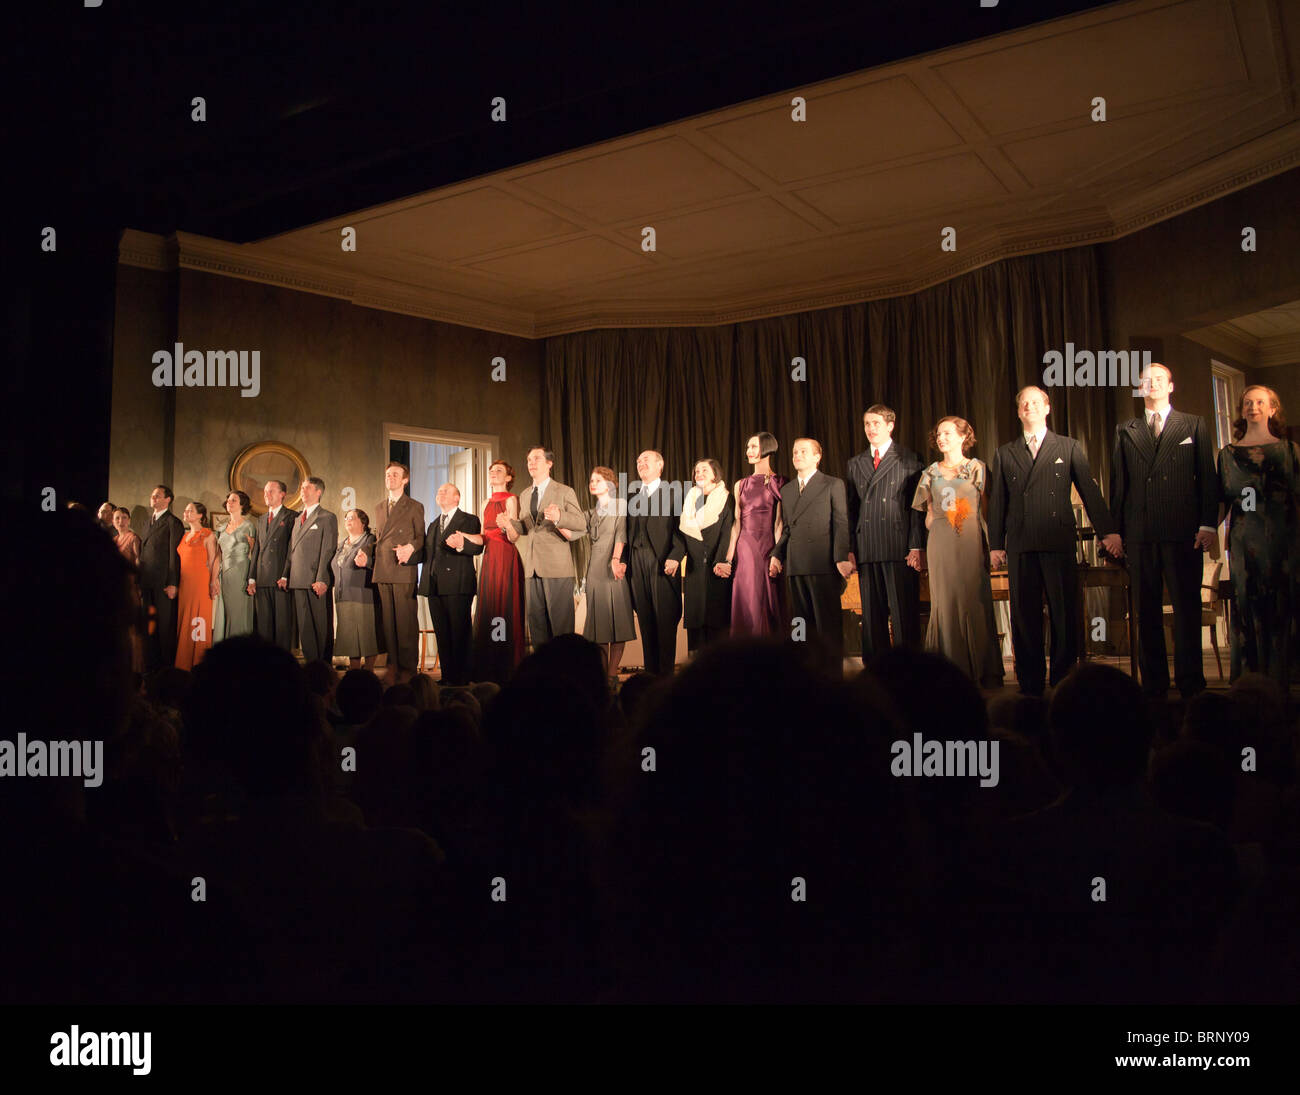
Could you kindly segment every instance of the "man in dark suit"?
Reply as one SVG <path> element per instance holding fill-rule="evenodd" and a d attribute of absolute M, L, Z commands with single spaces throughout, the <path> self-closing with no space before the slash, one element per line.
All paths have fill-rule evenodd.
<path fill-rule="evenodd" d="M 1054 686 L 1064 679 L 1081 655 L 1077 600 L 1076 535 L 1070 486 L 1077 488 L 1092 524 L 1108 552 L 1122 558 L 1122 544 L 1081 447 L 1070 437 L 1054 434 L 1045 427 L 1051 405 L 1044 390 L 1030 385 L 1017 394 L 1017 409 L 1023 429 L 1017 438 L 997 450 L 989 480 L 989 536 L 992 569 L 1008 566 L 1013 647 L 1020 691 L 1034 697 L 1044 693 L 1042 602 L 1046 593 L 1052 634 L 1050 682 Z"/>
<path fill-rule="evenodd" d="M 293 525 L 284 571 L 278 583 L 280 588 L 292 591 L 295 621 L 304 658 L 309 662 L 319 659 L 330 661 L 333 647 L 333 611 L 331 562 L 338 543 L 337 516 L 319 505 L 325 483 L 320 477 L 311 477 L 302 484 L 303 510 Z"/>
<path fill-rule="evenodd" d="M 280 588 L 277 581 L 284 573 L 294 521 L 299 513 L 283 505 L 288 488 L 283 481 L 271 480 L 264 485 L 264 498 L 268 512 L 257 519 L 250 559 L 248 589 L 255 597 L 255 627 L 259 635 L 288 651 L 293 649 L 293 612 L 292 597 L 287 589 Z"/>
<path fill-rule="evenodd" d="M 405 465 L 392 460 L 385 469 L 386 495 L 377 506 L 373 530 L 376 536 L 374 578 L 379 597 L 381 624 L 387 655 L 387 678 L 391 684 L 408 679 L 417 670 L 419 631 L 416 585 L 419 564 L 423 556 L 425 526 L 423 505 L 406 494 L 410 471 Z"/>
<path fill-rule="evenodd" d="M 1126 548 L 1139 643 L 1139 660 L 1144 694 L 1162 698 L 1168 691 L 1169 677 L 1163 621 L 1163 585 L 1168 584 L 1173 611 L 1175 682 L 1184 698 L 1205 689 L 1201 635 L 1202 552 L 1215 545 L 1219 484 L 1215 468 L 1215 447 L 1204 419 L 1174 410 L 1169 403 L 1174 387 L 1171 370 L 1161 363 L 1151 364 L 1144 383 L 1145 414 L 1120 424 L 1116 429 L 1110 483 L 1111 508 Z"/>
<path fill-rule="evenodd" d="M 471 605 L 478 587 L 473 557 L 483 551 L 483 546 L 465 535 L 478 536 L 481 530 L 478 517 L 459 508 L 460 492 L 454 484 L 446 483 L 439 488 L 436 499 L 440 514 L 428 525 L 423 553 L 424 567 L 419 586 L 419 595 L 426 596 L 438 646 L 442 682 L 451 685 L 469 685 L 469 658 L 472 636 Z"/>
<path fill-rule="evenodd" d="M 896 413 L 884 404 L 874 404 L 864 413 L 864 430 L 870 447 L 849 460 L 846 481 L 848 519 L 857 554 L 850 552 L 849 561 L 858 572 L 862 612 L 862 654 L 864 661 L 889 647 L 891 619 L 895 645 L 920 646 L 921 640 L 919 617 L 919 574 L 925 565 L 925 530 L 923 513 L 911 507 L 924 465 L 917 455 L 893 441 Z"/>
<path fill-rule="evenodd" d="M 781 492 L 784 529 L 772 552 L 768 570 L 771 577 L 787 572 L 793 618 L 803 620 L 806 633 L 816 632 L 835 658 L 836 669 L 842 661 L 843 641 L 840 600 L 847 577 L 852 573 L 845 481 L 817 471 L 823 452 L 816 439 L 798 438 L 792 446 L 791 457 L 797 476 L 785 484 Z"/>
<path fill-rule="evenodd" d="M 184 525 L 170 510 L 174 495 L 168 486 L 158 484 L 150 495 L 151 516 L 141 535 L 139 562 L 139 578 L 144 608 L 153 613 L 153 622 L 146 649 L 146 669 L 151 671 L 174 665 L 178 633 L 176 597 L 179 583 L 179 559 L 177 549 L 184 532 Z"/>
<path fill-rule="evenodd" d="M 627 508 L 627 551 L 623 558 L 629 564 L 628 577 L 642 644 L 646 672 L 658 675 L 671 675 L 675 667 L 678 625 L 682 614 L 682 593 L 678 571 L 686 550 L 679 531 L 681 496 L 662 482 L 663 458 L 656 450 L 646 450 L 637 457 L 637 470 L 640 483 L 629 492 Z"/>

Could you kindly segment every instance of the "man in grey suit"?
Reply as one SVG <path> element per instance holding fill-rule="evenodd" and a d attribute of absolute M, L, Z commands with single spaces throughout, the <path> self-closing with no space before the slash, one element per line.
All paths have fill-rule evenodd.
<path fill-rule="evenodd" d="M 419 641 L 418 604 L 416 597 L 416 583 L 425 541 L 424 506 L 406 493 L 410 470 L 402 463 L 391 461 L 385 469 L 386 495 L 377 506 L 373 530 L 376 536 L 374 578 L 379 597 L 381 627 L 387 653 L 387 677 L 391 684 L 409 679 L 417 669 Z"/>
<path fill-rule="evenodd" d="M 299 513 L 283 505 L 288 488 L 283 481 L 271 480 L 266 482 L 263 493 L 268 512 L 257 519 L 250 559 L 248 589 L 255 599 L 255 628 L 259 635 L 288 651 L 293 649 L 293 607 L 291 594 L 277 583 L 284 573 L 294 521 Z"/>
<path fill-rule="evenodd" d="M 1110 505 L 1121 536 L 1127 543 L 1127 557 L 1139 644 L 1139 659 L 1143 691 L 1150 697 L 1163 698 L 1170 687 L 1163 616 L 1163 585 L 1168 584 L 1173 611 L 1175 682 L 1184 698 L 1206 689 L 1202 660 L 1201 617 L 1203 552 L 1215 544 L 1219 489 L 1213 440 L 1204 419 L 1172 409 L 1169 401 L 1174 388 L 1171 370 L 1161 363 L 1150 364 L 1144 384 L 1145 414 L 1116 426 L 1110 484 Z"/>
<path fill-rule="evenodd" d="M 569 544 L 561 529 L 585 536 L 587 530 L 586 518 L 571 487 L 554 481 L 550 476 L 554 460 L 552 450 L 536 446 L 528 452 L 526 462 L 533 484 L 520 495 L 520 520 L 510 520 L 503 514 L 498 516 L 498 525 L 519 549 L 524 567 L 529 635 L 534 649 L 556 635 L 572 633 L 575 629 L 574 595 L 576 572 Z"/>
<path fill-rule="evenodd" d="M 843 652 L 841 597 L 847 577 L 853 572 L 844 480 L 817 471 L 823 452 L 817 440 L 799 437 L 792 446 L 791 457 L 797 476 L 782 487 L 781 496 L 784 529 L 772 552 L 769 564 L 770 577 L 787 572 L 793 617 L 804 620 L 807 634 L 816 633 L 834 656 L 837 670 L 841 664 Z"/>
<path fill-rule="evenodd" d="M 311 477 L 302 484 L 303 511 L 293 525 L 284 571 L 277 585 L 292 592 L 295 618 L 303 655 L 308 662 L 320 659 L 330 661 L 333 645 L 333 608 L 331 590 L 332 579 L 331 562 L 338 543 L 337 516 L 319 505 L 325 483 L 320 477 Z"/>

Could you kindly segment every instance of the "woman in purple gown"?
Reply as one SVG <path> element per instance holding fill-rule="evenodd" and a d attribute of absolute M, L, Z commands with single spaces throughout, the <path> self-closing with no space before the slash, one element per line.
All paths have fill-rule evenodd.
<path fill-rule="evenodd" d="M 769 558 L 782 529 L 780 491 L 787 479 L 772 472 L 770 459 L 779 447 L 773 434 L 760 432 L 748 438 L 746 456 L 754 472 L 748 477 L 737 481 L 734 488 L 735 505 L 734 520 L 725 562 L 718 564 L 714 571 L 721 577 L 732 577 L 731 631 L 733 635 L 765 635 L 784 631 L 787 621 L 781 580 L 769 577 Z"/>

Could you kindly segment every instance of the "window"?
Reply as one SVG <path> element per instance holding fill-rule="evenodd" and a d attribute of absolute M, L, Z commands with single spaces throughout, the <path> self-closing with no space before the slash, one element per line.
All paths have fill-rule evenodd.
<path fill-rule="evenodd" d="M 1232 442 L 1231 428 L 1244 388 L 1244 375 L 1241 371 L 1212 359 L 1212 381 L 1217 447 L 1222 448 Z"/>

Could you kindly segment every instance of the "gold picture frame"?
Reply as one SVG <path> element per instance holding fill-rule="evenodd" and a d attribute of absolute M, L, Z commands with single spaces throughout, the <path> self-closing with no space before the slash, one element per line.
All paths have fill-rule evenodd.
<path fill-rule="evenodd" d="M 272 479 L 284 481 L 288 489 L 283 504 L 291 509 L 300 506 L 302 484 L 311 474 L 308 464 L 300 452 L 288 444 L 274 441 L 265 441 L 250 445 L 241 451 L 232 464 L 230 475 L 230 490 L 244 490 L 251 500 L 251 514 L 259 516 L 267 511 L 263 495 L 265 481 Z"/>

